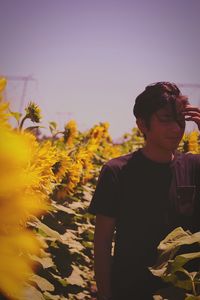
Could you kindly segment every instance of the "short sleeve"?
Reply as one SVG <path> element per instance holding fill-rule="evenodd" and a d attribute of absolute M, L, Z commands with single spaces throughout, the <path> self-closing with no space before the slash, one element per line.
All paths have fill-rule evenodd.
<path fill-rule="evenodd" d="M 102 168 L 99 176 L 96 188 L 91 201 L 90 205 L 88 209 L 89 213 L 96 215 L 97 213 L 110 217 L 117 217 L 118 212 L 119 194 L 119 189 L 118 178 L 116 172 L 109 166 L 105 164 Z"/>

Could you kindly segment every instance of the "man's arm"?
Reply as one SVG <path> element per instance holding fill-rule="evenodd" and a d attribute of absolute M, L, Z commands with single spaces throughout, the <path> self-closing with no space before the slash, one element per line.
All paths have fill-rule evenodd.
<path fill-rule="evenodd" d="M 98 293 L 98 299 L 100 300 L 109 299 L 111 295 L 111 258 L 112 242 L 115 229 L 115 225 L 116 221 L 115 218 L 113 218 L 97 214 L 96 219 L 95 231 L 94 240 L 94 263 L 95 277 L 97 285 Z"/>

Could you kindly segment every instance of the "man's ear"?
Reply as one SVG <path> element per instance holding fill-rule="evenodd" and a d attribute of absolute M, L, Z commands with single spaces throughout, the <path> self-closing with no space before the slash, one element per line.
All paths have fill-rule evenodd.
<path fill-rule="evenodd" d="M 141 132 L 144 134 L 146 133 L 147 129 L 146 125 L 144 120 L 140 118 L 137 118 L 136 121 L 136 123 Z"/>

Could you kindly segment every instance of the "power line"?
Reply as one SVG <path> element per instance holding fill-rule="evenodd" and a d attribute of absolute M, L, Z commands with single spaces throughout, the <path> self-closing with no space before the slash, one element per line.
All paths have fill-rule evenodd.
<path fill-rule="evenodd" d="M 200 88 L 200 84 L 186 83 L 179 83 L 177 84 L 179 87 L 190 88 Z"/>

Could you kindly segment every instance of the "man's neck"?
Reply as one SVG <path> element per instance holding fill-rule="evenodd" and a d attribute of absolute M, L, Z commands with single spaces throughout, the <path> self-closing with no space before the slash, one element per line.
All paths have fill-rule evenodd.
<path fill-rule="evenodd" d="M 174 153 L 173 151 L 163 150 L 162 148 L 162 150 L 149 145 L 145 145 L 142 149 L 141 151 L 145 156 L 153 161 L 160 163 L 166 163 L 172 161 L 174 158 Z"/>

